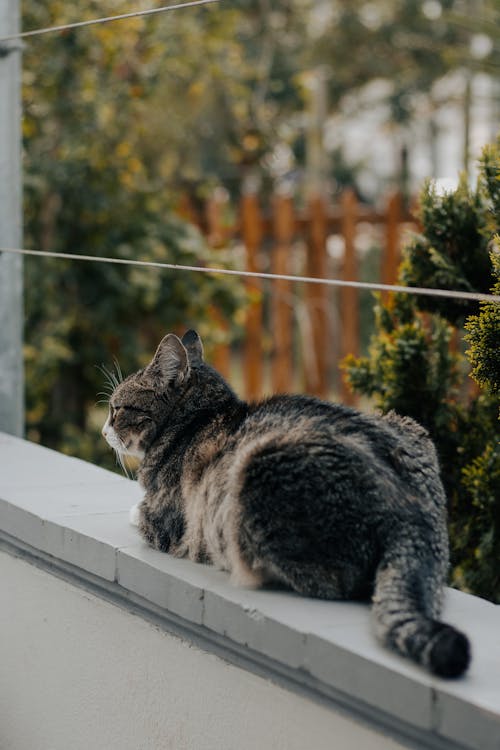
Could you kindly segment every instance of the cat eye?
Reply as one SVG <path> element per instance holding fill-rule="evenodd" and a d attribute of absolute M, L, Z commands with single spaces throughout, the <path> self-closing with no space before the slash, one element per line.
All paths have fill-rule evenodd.
<path fill-rule="evenodd" d="M 111 421 L 114 421 L 119 411 L 119 410 L 123 408 L 121 405 L 111 405 L 110 403 L 110 417 Z"/>
<path fill-rule="evenodd" d="M 131 411 L 139 413 L 146 413 L 144 409 L 132 405 L 124 404 L 121 404 L 117 405 L 111 406 L 112 413 L 116 413 L 117 412 L 121 409 L 125 411 Z"/>

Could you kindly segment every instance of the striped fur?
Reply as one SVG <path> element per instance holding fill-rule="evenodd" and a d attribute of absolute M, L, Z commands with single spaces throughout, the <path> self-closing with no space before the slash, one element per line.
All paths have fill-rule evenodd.
<path fill-rule="evenodd" d="M 425 431 L 414 421 L 394 414 L 375 416 L 306 396 L 276 396 L 262 402 L 248 404 L 239 400 L 221 376 L 204 362 L 201 341 L 192 330 L 181 340 L 171 334 L 164 338 L 149 366 L 118 384 L 110 400 L 110 414 L 105 427 L 106 437 L 116 450 L 142 457 L 138 477 L 146 493 L 140 508 L 139 528 L 146 541 L 157 549 L 200 562 L 208 562 L 230 572 L 234 584 L 256 587 L 275 581 L 307 596 L 334 599 L 372 598 L 375 632 L 382 642 L 442 677 L 458 677 L 468 668 L 470 648 L 466 636 L 439 620 L 443 585 L 447 576 L 448 554 L 445 499 L 435 450 Z"/>

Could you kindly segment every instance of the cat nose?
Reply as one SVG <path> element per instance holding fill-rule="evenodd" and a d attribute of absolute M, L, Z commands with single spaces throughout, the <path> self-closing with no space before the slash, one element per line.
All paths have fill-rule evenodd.
<path fill-rule="evenodd" d="M 108 431 L 105 425 L 102 429 L 102 433 L 103 437 L 107 438 Z"/>

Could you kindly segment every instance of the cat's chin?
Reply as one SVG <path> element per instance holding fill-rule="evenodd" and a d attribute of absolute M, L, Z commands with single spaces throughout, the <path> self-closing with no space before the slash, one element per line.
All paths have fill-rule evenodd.
<path fill-rule="evenodd" d="M 132 457 L 141 461 L 144 457 L 145 453 L 139 446 L 141 436 L 130 439 L 128 445 L 118 436 L 114 429 L 109 423 L 109 418 L 103 428 L 102 433 L 106 441 L 115 452 L 119 455 L 120 459 L 124 457 Z"/>
<path fill-rule="evenodd" d="M 133 448 L 122 451 L 122 455 L 127 457 L 131 457 L 139 461 L 140 462 L 144 459 L 145 455 L 144 451 L 138 448 L 136 449 Z"/>

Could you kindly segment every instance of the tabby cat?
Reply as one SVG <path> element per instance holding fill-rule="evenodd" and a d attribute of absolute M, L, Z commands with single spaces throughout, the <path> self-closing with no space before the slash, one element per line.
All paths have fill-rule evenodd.
<path fill-rule="evenodd" d="M 297 395 L 279 395 L 257 403 L 242 402 L 214 369 L 204 362 L 201 340 L 195 331 L 188 331 L 181 340 L 171 333 L 162 340 L 150 365 L 117 384 L 111 396 L 109 414 L 102 433 L 118 454 L 139 457 L 138 478 L 146 494 L 138 509 L 140 532 L 152 547 L 179 557 L 212 564 L 231 573 L 231 582 L 251 588 L 277 582 L 303 595 L 328 599 L 363 599 L 372 596 L 375 631 L 381 641 L 442 677 L 457 677 L 467 669 L 470 655 L 469 640 L 453 627 L 438 620 L 448 560 L 445 500 L 435 450 L 424 429 L 412 420 L 393 413 L 382 416 L 364 414 L 346 406 Z"/>

